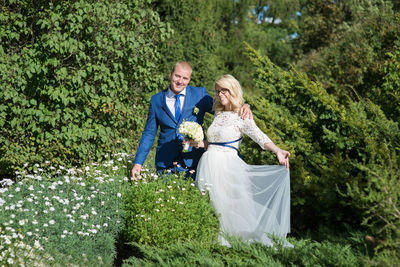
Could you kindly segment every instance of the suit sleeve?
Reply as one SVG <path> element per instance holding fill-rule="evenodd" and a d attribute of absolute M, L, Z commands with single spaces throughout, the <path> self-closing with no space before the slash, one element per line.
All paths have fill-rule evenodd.
<path fill-rule="evenodd" d="M 204 92 L 204 99 L 203 97 L 205 104 L 205 111 L 209 113 L 214 114 L 213 110 L 212 112 L 213 103 L 213 99 L 207 92 L 205 88 L 203 88 Z"/>
<path fill-rule="evenodd" d="M 158 123 L 155 114 L 153 105 L 151 100 L 150 104 L 147 120 L 144 131 L 143 131 L 138 150 L 137 151 L 136 156 L 134 162 L 134 164 L 138 164 L 143 165 L 144 162 L 154 142 L 157 132 L 158 127 Z"/>

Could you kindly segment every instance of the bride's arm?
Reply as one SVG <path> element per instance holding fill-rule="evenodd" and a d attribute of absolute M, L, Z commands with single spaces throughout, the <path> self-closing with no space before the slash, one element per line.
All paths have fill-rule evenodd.
<path fill-rule="evenodd" d="M 242 132 L 242 133 L 247 135 L 253 140 L 260 145 L 260 147 L 264 149 L 269 150 L 276 154 L 278 160 L 280 164 L 286 166 L 284 167 L 289 168 L 289 159 L 290 153 L 287 151 L 281 149 L 272 142 L 265 133 L 263 133 L 255 123 L 254 120 L 250 120 L 249 119 L 245 120 L 241 120 L 241 123 L 240 128 Z"/>

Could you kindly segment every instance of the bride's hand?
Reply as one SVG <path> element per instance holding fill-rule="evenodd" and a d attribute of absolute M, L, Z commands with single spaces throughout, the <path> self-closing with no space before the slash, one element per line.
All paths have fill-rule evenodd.
<path fill-rule="evenodd" d="M 284 167 L 289 168 L 289 159 L 290 153 L 287 151 L 280 149 L 281 150 L 277 151 L 276 155 L 280 164 L 286 166 Z"/>

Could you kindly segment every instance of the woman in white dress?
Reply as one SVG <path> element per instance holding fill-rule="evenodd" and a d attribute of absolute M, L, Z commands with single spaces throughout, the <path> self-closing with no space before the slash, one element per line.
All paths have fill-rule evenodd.
<path fill-rule="evenodd" d="M 243 104 L 243 93 L 239 82 L 232 75 L 223 75 L 216 82 L 214 87 L 215 91 L 214 105 L 215 117 L 207 132 L 208 141 L 206 140 L 199 142 L 190 141 L 190 145 L 197 147 L 203 147 L 207 149 L 200 160 L 197 168 L 196 183 L 201 191 L 207 190 L 213 205 L 219 217 L 221 233 L 219 239 L 223 245 L 231 246 L 224 237 L 228 235 L 237 237 L 247 242 L 260 242 L 269 246 L 273 245 L 271 237 L 275 236 L 283 240 L 284 247 L 293 247 L 285 239 L 290 230 L 290 190 L 289 159 L 290 153 L 277 147 L 256 125 L 253 119 L 241 119 L 238 114 L 240 108 Z M 281 165 L 267 165 L 259 166 L 246 164 L 239 156 L 237 151 L 241 140 L 244 134 L 248 136 L 258 143 L 262 149 L 267 149 L 276 154 L 278 160 Z"/>

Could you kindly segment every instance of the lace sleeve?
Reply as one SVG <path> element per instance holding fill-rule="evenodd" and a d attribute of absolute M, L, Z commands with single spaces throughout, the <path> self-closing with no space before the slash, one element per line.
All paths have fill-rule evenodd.
<path fill-rule="evenodd" d="M 260 130 L 258 126 L 255 123 L 253 119 L 244 119 L 246 120 L 241 120 L 242 124 L 241 122 L 240 130 L 242 133 L 247 135 L 254 141 L 263 149 L 265 149 L 263 144 L 267 143 L 272 142 L 268 136 Z"/>

